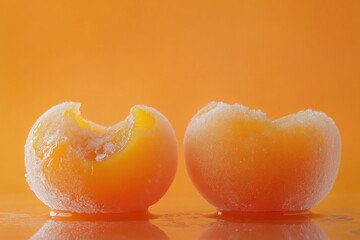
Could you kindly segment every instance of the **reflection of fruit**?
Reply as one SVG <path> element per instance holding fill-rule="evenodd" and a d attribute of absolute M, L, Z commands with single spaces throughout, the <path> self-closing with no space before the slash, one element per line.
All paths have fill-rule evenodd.
<path fill-rule="evenodd" d="M 283 222 L 279 221 L 257 222 L 246 221 L 242 222 L 238 222 L 219 220 L 216 222 L 211 224 L 205 232 L 201 235 L 200 240 L 204 239 L 240 239 L 247 240 L 254 239 L 258 240 L 267 239 L 275 239 L 280 240 L 285 239 L 301 240 L 305 239 L 320 240 L 327 240 L 328 238 L 326 234 L 319 225 L 311 221 L 303 222 Z"/>
<path fill-rule="evenodd" d="M 137 105 L 131 109 L 131 114 L 123 121 L 111 127 L 103 127 L 82 118 L 79 111 L 80 103 L 63 103 L 52 108 L 41 116 L 30 131 L 25 148 L 25 160 L 28 183 L 37 196 L 52 209 L 72 212 L 87 213 L 131 212 L 144 211 L 162 197 L 170 185 L 174 177 L 177 164 L 177 142 L 172 127 L 166 118 L 153 108 Z"/>
<path fill-rule="evenodd" d="M 188 172 L 193 182 L 202 195 L 212 204 L 222 211 L 297 211 L 306 210 L 312 207 L 323 199 L 332 187 L 339 168 L 341 143 L 338 129 L 332 120 L 323 113 L 307 110 L 272 121 L 267 118 L 265 114 L 260 111 L 251 110 L 238 104 L 232 105 L 221 103 L 210 103 L 194 116 L 187 129 L 184 142 L 186 163 Z"/>
<path fill-rule="evenodd" d="M 165 233 L 156 226 L 146 221 L 59 221 L 49 220 L 32 236 L 31 240 L 40 239 L 105 239 L 146 239 L 153 240 L 151 239 L 162 240 L 169 239 Z"/>

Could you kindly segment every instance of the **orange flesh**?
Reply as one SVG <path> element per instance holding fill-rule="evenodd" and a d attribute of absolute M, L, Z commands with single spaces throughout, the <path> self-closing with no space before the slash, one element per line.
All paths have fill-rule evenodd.
<path fill-rule="evenodd" d="M 53 210 L 92 214 L 103 213 L 145 212 L 149 206 L 158 201 L 168 189 L 174 177 L 177 164 L 177 144 L 173 129 L 167 119 L 154 109 L 142 106 L 132 108 L 130 116 L 123 121 L 111 127 L 102 127 L 84 119 L 79 114 L 79 105 L 71 103 L 64 103 L 53 108 L 43 115 L 34 126 L 27 141 L 25 154 L 26 158 L 27 179 L 32 189 L 40 199 Z"/>
<path fill-rule="evenodd" d="M 187 129 L 184 142 L 186 163 L 188 172 L 194 184 L 204 197 L 221 211 L 258 212 L 287 211 L 301 211 L 309 209 L 322 200 L 332 187 L 336 177 L 340 161 L 340 138 L 337 128 L 331 119 L 324 114 L 308 110 L 273 121 L 269 120 L 264 113 L 248 109 L 239 105 L 229 105 L 221 103 L 212 103 L 200 110 L 193 119 Z"/>

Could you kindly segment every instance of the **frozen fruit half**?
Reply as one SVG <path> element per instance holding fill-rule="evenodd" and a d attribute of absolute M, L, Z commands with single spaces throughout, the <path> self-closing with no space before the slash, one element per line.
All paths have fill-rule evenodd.
<path fill-rule="evenodd" d="M 333 120 L 323 113 L 310 110 L 303 111 L 272 121 L 262 112 L 258 110 L 251 110 L 239 104 L 230 105 L 223 103 L 212 102 L 200 110 L 193 118 L 187 128 L 184 141 L 185 155 L 187 169 L 193 183 L 205 199 L 222 211 L 257 212 L 284 211 L 301 211 L 309 209 L 321 201 L 330 190 L 336 178 L 340 162 L 341 143 L 339 132 Z"/>
<path fill-rule="evenodd" d="M 33 126 L 28 136 L 25 147 L 26 180 L 38 198 L 53 210 L 81 213 L 114 213 L 146 211 L 149 206 L 157 202 L 165 193 L 174 179 L 177 166 L 177 141 L 172 127 L 168 120 L 159 112 L 153 108 L 139 105 L 134 106 L 130 111 L 130 115 L 123 121 L 111 127 L 104 127 L 86 120 L 80 116 L 80 103 L 66 102 L 53 107 L 42 115 Z"/>

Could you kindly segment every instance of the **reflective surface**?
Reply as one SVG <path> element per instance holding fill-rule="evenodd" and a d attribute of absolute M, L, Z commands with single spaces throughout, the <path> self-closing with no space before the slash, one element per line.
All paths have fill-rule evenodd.
<path fill-rule="evenodd" d="M 151 233 L 163 235 L 171 239 L 186 239 L 213 238 L 232 235 L 253 238 L 307 234 L 329 239 L 359 239 L 359 196 L 331 195 L 312 211 L 320 216 L 295 224 L 287 220 L 280 222 L 261 222 L 250 219 L 239 221 L 221 220 L 208 216 L 215 213 L 215 209 L 207 204 L 194 189 L 185 169 L 182 141 L 187 124 L 199 108 L 212 101 L 236 102 L 265 111 L 273 119 L 307 108 L 325 112 L 334 119 L 340 130 L 342 141 L 342 163 L 332 193 L 360 193 L 360 136 L 359 132 L 360 112 L 359 104 L 360 74 L 359 67 L 360 45 L 360 1 L 286 1 L 282 0 L 236 1 L 232 0 L 218 1 L 205 0 L 195 1 L 98 1 L 72 0 L 56 1 L 0 0 L 0 109 L 2 114 L 0 122 L 1 144 L 0 179 L 0 239 L 54 238 L 66 234 L 87 234 L 97 238 L 101 231 L 114 237 L 128 238 L 130 233 L 111 231 L 116 224 L 124 226 L 125 222 Z M 149 210 L 158 217 L 148 220 L 108 222 L 101 221 L 79 222 L 50 221 L 49 210 L 30 192 L 24 178 L 24 144 L 31 127 L 39 116 L 48 108 L 64 101 L 80 101 L 83 105 L 82 116 L 103 125 L 112 125 L 127 115 L 130 107 L 139 103 L 155 107 L 165 114 L 174 127 L 179 143 L 179 170 L 168 194 Z M 6 193 L 23 193 L 26 195 L 3 195 Z"/>
<path fill-rule="evenodd" d="M 149 214 L 134 217 L 94 218 L 90 219 L 78 218 L 50 218 L 48 209 L 31 196 L 0 196 L 0 239 L 47 239 L 51 238 L 58 239 L 270 239 L 360 239 L 360 226 L 359 195 L 331 195 L 322 204 L 307 214 L 291 215 L 270 214 L 256 215 L 225 215 L 219 216 L 213 208 L 205 204 L 199 199 L 183 199 L 167 197 L 164 201 L 150 209 Z M 181 211 L 181 205 L 185 200 L 187 204 Z"/>

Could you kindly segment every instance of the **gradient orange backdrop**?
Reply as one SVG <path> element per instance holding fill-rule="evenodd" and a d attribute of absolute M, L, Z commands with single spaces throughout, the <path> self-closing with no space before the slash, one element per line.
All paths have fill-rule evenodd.
<path fill-rule="evenodd" d="M 0 142 L 1 150 L 0 173 L 0 194 L 30 193 L 24 178 L 23 147 L 29 130 L 38 117 L 50 107 L 63 101 L 77 101 L 82 103 L 81 111 L 84 117 L 104 125 L 111 125 L 125 118 L 131 106 L 138 103 L 153 106 L 167 116 L 175 129 L 180 147 L 180 163 L 176 179 L 169 192 L 172 196 L 198 196 L 186 174 L 182 151 L 182 140 L 187 124 L 198 109 L 213 100 L 242 104 L 265 111 L 273 119 L 304 109 L 310 108 L 325 112 L 335 120 L 341 132 L 343 148 L 341 168 L 332 193 L 360 193 L 360 185 L 360 1 L 355 0 L 333 1 L 228 1 L 8 1 L 0 0 Z"/>

